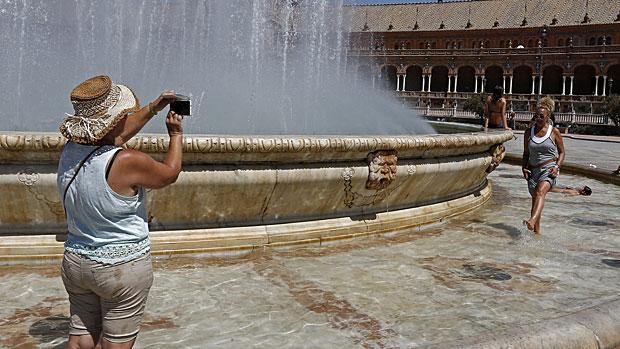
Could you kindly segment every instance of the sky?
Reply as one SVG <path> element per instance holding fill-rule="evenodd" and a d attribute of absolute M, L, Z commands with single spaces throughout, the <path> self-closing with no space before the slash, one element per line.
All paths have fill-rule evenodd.
<path fill-rule="evenodd" d="M 406 3 L 426 3 L 437 2 L 437 0 L 344 0 L 345 4 L 385 4 Z M 450 1 L 456 1 L 454 0 L 443 0 L 447 2 Z"/>

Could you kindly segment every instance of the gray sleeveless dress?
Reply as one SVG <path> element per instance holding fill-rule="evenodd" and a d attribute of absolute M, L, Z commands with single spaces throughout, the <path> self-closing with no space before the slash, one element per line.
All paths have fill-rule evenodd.
<path fill-rule="evenodd" d="M 557 177 L 560 176 L 552 177 L 550 175 L 551 168 L 557 164 L 558 154 L 558 150 L 556 145 L 553 141 L 551 135 L 554 127 L 549 124 L 547 132 L 544 137 L 536 137 L 533 125 L 529 137 L 529 141 L 528 145 L 529 149 L 529 157 L 528 162 L 531 175 L 528 181 L 528 188 L 530 195 L 533 195 L 538 184 L 543 181 L 546 181 L 550 183 L 552 188 L 556 185 Z M 547 162 L 548 160 L 550 162 L 542 166 L 536 166 L 539 164 Z"/>

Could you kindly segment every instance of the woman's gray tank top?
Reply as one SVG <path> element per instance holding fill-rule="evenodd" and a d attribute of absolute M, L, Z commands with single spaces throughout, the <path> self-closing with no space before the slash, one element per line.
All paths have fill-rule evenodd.
<path fill-rule="evenodd" d="M 533 125 L 531 128 L 528 145 L 529 149 L 529 162 L 530 166 L 534 166 L 553 160 L 557 160 L 558 156 L 558 152 L 556 144 L 553 141 L 551 135 L 553 130 L 553 126 L 549 125 L 545 136 L 541 137 L 536 137 Z"/>

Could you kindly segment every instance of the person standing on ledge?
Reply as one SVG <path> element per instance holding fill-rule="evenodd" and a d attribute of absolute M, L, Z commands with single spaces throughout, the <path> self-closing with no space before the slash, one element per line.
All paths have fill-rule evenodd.
<path fill-rule="evenodd" d="M 139 331 L 148 293 L 153 282 L 145 188 L 161 188 L 175 182 L 181 170 L 183 129 L 181 116 L 169 111 L 165 121 L 170 139 L 167 155 L 162 163 L 139 151 L 120 148 L 143 128 L 147 122 L 176 98 L 172 91 L 165 92 L 154 101 L 142 108 L 134 94 L 128 87 L 113 83 L 108 76 L 97 76 L 83 82 L 73 89 L 70 98 L 76 113 L 64 119 L 59 130 L 68 140 L 61 154 L 58 171 L 57 184 L 67 217 L 68 233 L 61 269 L 61 276 L 69 297 L 70 309 L 70 327 L 67 348 L 132 348 Z"/>
<path fill-rule="evenodd" d="M 565 158 L 565 151 L 561 133 L 551 125 L 549 119 L 550 111 L 547 107 L 539 106 L 534 116 L 534 124 L 524 132 L 524 146 L 522 170 L 523 175 L 528 182 L 528 189 L 532 199 L 531 216 L 528 220 L 524 220 L 523 223 L 528 229 L 538 234 L 540 233 L 540 222 L 546 194 L 556 185 L 557 178 L 559 174 L 559 170 L 563 163 Z"/>
<path fill-rule="evenodd" d="M 488 96 L 484 107 L 484 129 L 487 130 L 488 128 L 503 129 L 509 129 L 506 114 L 506 101 L 503 97 L 503 88 L 499 86 L 495 86 L 492 94 Z"/>

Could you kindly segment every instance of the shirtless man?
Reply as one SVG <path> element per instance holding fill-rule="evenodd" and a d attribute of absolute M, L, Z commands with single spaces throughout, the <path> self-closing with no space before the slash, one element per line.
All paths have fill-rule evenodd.
<path fill-rule="evenodd" d="M 484 113 L 484 127 L 486 131 L 489 128 L 509 129 L 506 114 L 506 100 L 502 96 L 503 92 L 503 88 L 497 85 L 493 90 L 492 95 L 488 96 L 487 100 L 485 104 Z"/>

